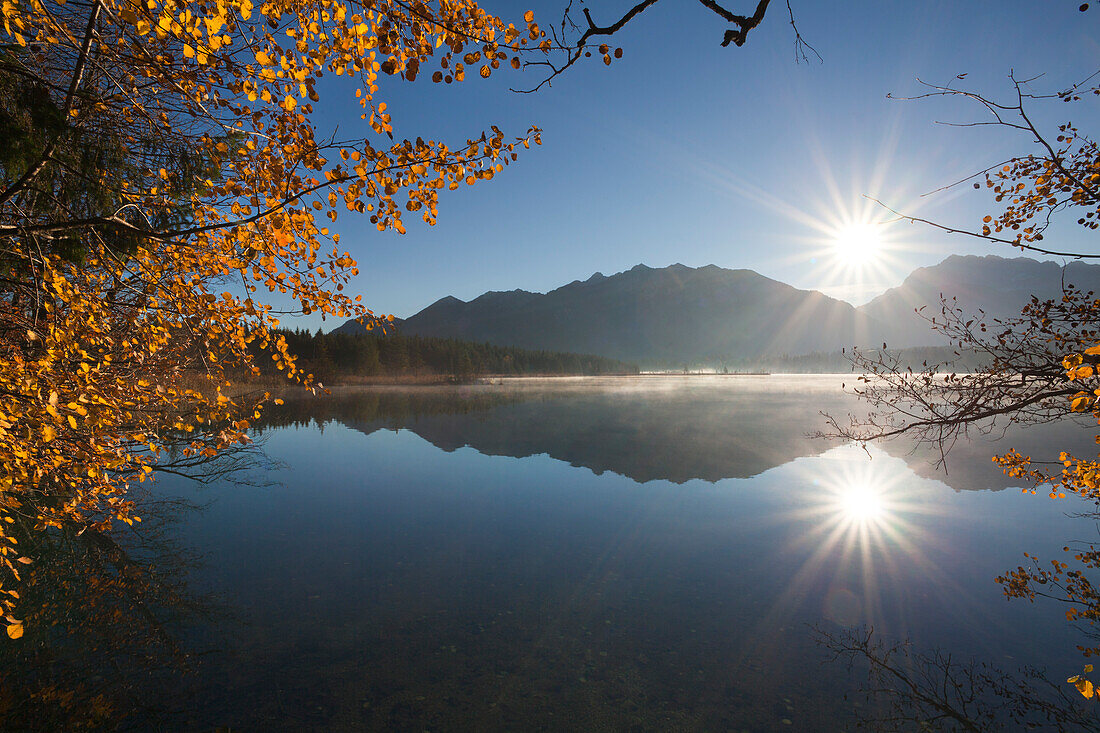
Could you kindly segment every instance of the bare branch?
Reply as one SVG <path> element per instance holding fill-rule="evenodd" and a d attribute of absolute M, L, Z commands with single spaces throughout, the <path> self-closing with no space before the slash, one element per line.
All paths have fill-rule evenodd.
<path fill-rule="evenodd" d="M 1079 253 L 1051 250 L 1023 243 L 1022 241 L 1005 239 L 963 229 L 948 226 L 926 219 L 901 213 L 876 198 L 864 195 L 870 200 L 896 215 L 898 219 L 930 226 L 952 234 L 960 234 L 981 239 L 992 242 L 1007 244 L 1026 250 L 1046 255 L 1069 257 L 1075 259 L 1091 259 L 1100 258 L 1100 254 Z"/>
<path fill-rule="evenodd" d="M 580 31 L 581 25 L 574 21 L 570 14 L 573 6 L 571 1 L 566 7 L 560 26 L 561 37 L 553 33 L 565 57 L 562 61 L 544 60 L 524 62 L 524 67 L 544 67 L 548 70 L 545 78 L 532 88 L 511 90 L 520 93 L 532 93 L 548 85 L 583 57 L 590 53 L 588 43 L 593 37 L 604 37 L 613 35 L 640 14 L 655 4 L 659 0 L 643 0 L 632 7 L 617 20 L 609 25 L 600 25 L 593 19 L 591 11 L 586 7 L 582 8 L 584 30 L 576 40 L 571 42 L 566 39 L 568 29 Z M 739 15 L 722 6 L 715 0 L 698 0 L 702 5 L 735 27 L 726 29 L 720 46 L 743 46 L 750 32 L 761 24 L 772 0 L 758 0 L 752 15 Z M 787 5 L 791 26 L 795 33 L 796 56 L 808 61 L 807 50 L 820 58 L 816 51 L 800 35 L 788 0 Z"/>

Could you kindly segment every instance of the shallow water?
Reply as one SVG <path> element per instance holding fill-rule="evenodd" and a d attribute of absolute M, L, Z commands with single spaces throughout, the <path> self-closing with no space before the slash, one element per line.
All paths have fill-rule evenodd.
<path fill-rule="evenodd" d="M 179 671 L 143 674 L 138 664 L 107 680 L 146 704 L 116 705 L 125 727 L 338 730 L 380 729 L 851 730 L 862 711 L 850 694 L 862 680 L 815 643 L 811 626 L 830 631 L 868 624 L 879 635 L 1003 666 L 1040 665 L 1063 679 L 1085 663 L 1074 647 L 1083 640 L 1050 605 L 1005 600 L 993 577 L 1023 562 L 1023 552 L 1053 558 L 1067 541 L 1093 530 L 1047 498 L 1021 494 L 988 459 L 1008 444 L 1034 454 L 1083 440 L 1077 427 L 1012 432 L 1001 446 L 979 442 L 953 452 L 945 475 L 930 455 L 903 444 L 863 449 L 804 437 L 821 424 L 819 412 L 858 409 L 840 389 L 841 377 L 779 377 L 528 380 L 470 387 L 336 390 L 330 398 L 293 399 L 268 414 L 258 432 L 274 466 L 247 472 L 264 486 L 218 483 L 197 489 L 180 480 L 160 480 L 157 492 L 203 503 L 163 531 L 176 553 L 202 555 L 177 569 L 191 612 L 174 614 L 162 626 L 186 662 Z"/>

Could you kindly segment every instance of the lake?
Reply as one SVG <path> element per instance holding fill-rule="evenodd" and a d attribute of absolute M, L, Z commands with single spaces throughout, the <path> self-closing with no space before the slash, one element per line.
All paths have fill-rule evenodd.
<path fill-rule="evenodd" d="M 268 410 L 255 435 L 264 455 L 243 456 L 237 474 L 200 486 L 174 475 L 158 479 L 144 527 L 93 565 L 108 580 L 71 585 L 89 573 L 57 563 L 56 584 L 40 594 L 67 608 L 35 642 L 35 678 L 60 699 L 93 701 L 94 723 L 127 728 L 269 730 L 850 730 L 873 704 L 854 693 L 867 678 L 860 664 L 851 669 L 821 644 L 819 634 L 873 626 L 875 636 L 1011 671 L 1028 664 L 1044 668 L 1056 682 L 1082 670 L 1081 637 L 1052 602 L 1007 601 L 994 578 L 1033 555 L 1048 559 L 1096 528 L 1065 513 L 1084 507 L 1023 493 L 990 462 L 990 455 L 1013 446 L 1033 455 L 1092 444 L 1092 432 L 1072 424 L 1013 430 L 999 444 L 982 437 L 951 452 L 945 471 L 932 451 L 900 442 L 862 448 L 806 437 L 823 426 L 820 412 L 842 414 L 860 407 L 840 386 L 847 376 L 797 376 L 515 380 L 474 386 L 337 388 L 328 397 L 295 396 Z"/>

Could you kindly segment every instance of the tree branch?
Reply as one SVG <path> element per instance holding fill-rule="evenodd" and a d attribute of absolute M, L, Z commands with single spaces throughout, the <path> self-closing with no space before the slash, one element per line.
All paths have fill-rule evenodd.
<path fill-rule="evenodd" d="M 951 227 L 918 217 L 901 213 L 875 198 L 865 195 L 865 197 L 894 214 L 900 219 L 915 223 L 925 224 L 949 233 L 966 235 L 988 241 L 1007 244 L 1026 250 L 1048 255 L 1068 257 L 1076 259 L 1093 259 L 1100 258 L 1100 254 L 1090 254 L 1050 250 L 1025 243 L 1021 240 L 1012 240 L 986 235 L 968 230 Z"/>
<path fill-rule="evenodd" d="M 47 145 L 36 164 L 32 166 L 15 182 L 0 194 L 0 205 L 4 204 L 36 178 L 47 164 L 55 148 L 66 132 L 77 90 L 83 77 L 101 7 L 101 0 L 95 0 L 92 6 L 78 58 L 61 113 L 66 126 L 66 130 L 59 132 Z"/>

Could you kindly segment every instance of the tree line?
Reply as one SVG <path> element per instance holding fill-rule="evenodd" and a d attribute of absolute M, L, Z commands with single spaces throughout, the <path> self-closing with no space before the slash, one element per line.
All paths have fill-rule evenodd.
<path fill-rule="evenodd" d="M 297 355 L 299 368 L 314 375 L 319 381 L 330 383 L 348 379 L 377 377 L 448 378 L 463 380 L 479 376 L 586 375 L 635 374 L 640 370 L 637 365 L 599 356 L 541 350 L 531 350 L 455 339 L 401 334 L 396 332 L 359 334 L 310 332 L 303 329 L 280 329 L 279 333 L 285 340 L 290 350 Z M 269 359 L 256 358 L 264 373 L 270 375 L 279 374 L 277 364 Z"/>

